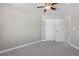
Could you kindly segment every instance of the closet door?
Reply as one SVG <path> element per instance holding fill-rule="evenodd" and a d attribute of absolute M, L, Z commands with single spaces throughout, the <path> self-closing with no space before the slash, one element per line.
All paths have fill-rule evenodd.
<path fill-rule="evenodd" d="M 56 31 L 55 32 L 55 37 L 56 41 L 65 41 L 65 40 L 64 36 L 65 37 L 64 33 L 65 35 L 64 28 L 64 21 L 60 19 L 58 21 L 57 19 L 55 25 L 56 29 L 55 27 Z"/>
<path fill-rule="evenodd" d="M 54 36 L 55 38 L 55 24 L 54 26 L 55 22 L 52 20 L 54 19 L 46 19 L 45 26 L 45 39 L 48 40 L 55 40 Z"/>
<path fill-rule="evenodd" d="M 45 22 L 45 40 L 50 40 L 61 41 L 65 41 L 65 37 L 64 39 L 65 35 L 65 32 L 64 27 L 65 29 L 64 25 L 64 21 L 61 19 L 46 19 Z"/>

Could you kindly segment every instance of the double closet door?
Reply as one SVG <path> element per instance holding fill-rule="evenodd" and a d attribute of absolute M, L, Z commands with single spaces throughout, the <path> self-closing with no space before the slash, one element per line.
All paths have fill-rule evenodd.
<path fill-rule="evenodd" d="M 65 37 L 64 33 L 65 34 L 64 30 L 65 32 L 64 27 L 64 20 L 62 19 L 46 19 L 45 22 L 45 40 L 51 40 L 60 41 L 64 41 L 65 40 L 64 35 Z"/>

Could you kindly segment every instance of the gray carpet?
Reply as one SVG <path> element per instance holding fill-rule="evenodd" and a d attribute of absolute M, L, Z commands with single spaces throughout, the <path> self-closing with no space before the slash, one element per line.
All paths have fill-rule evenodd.
<path fill-rule="evenodd" d="M 3 56 L 79 56 L 79 51 L 74 48 L 63 42 L 59 42 L 49 41 L 43 41 L 45 42 L 41 42 L 28 46 L 18 49 L 11 51 L 1 54 L 0 55 Z"/>

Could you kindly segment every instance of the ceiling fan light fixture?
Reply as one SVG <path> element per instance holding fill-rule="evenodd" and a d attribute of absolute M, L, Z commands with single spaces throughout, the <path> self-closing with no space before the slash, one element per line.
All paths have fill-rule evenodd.
<path fill-rule="evenodd" d="M 51 9 L 51 7 L 49 6 L 45 6 L 45 9 Z"/>
<path fill-rule="evenodd" d="M 44 14 L 47 10 L 51 10 L 50 9 L 54 11 L 57 9 L 53 6 L 59 3 L 45 3 L 45 5 L 43 6 L 39 6 L 36 8 L 44 8 Z"/>

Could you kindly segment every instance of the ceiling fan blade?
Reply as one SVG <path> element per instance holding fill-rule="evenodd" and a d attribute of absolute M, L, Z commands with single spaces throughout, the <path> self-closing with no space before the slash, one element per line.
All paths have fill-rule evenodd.
<path fill-rule="evenodd" d="M 46 10 L 46 8 L 44 11 L 45 14 Z"/>
<path fill-rule="evenodd" d="M 56 10 L 56 8 L 51 7 L 52 10 Z"/>
<path fill-rule="evenodd" d="M 46 6 L 44 6 L 39 6 L 36 8 L 42 8 Z"/>
<path fill-rule="evenodd" d="M 59 3 L 53 3 L 50 5 L 54 5 Z"/>

